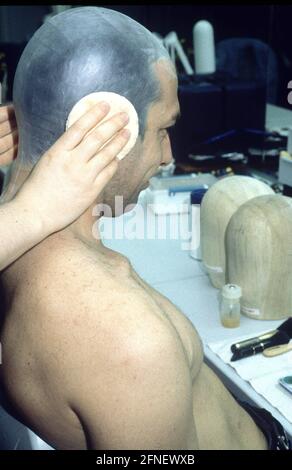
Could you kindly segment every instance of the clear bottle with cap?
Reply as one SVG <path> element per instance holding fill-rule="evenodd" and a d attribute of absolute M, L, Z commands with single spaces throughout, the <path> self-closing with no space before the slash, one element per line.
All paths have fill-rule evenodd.
<path fill-rule="evenodd" d="M 192 191 L 190 197 L 190 207 L 189 224 L 189 228 L 191 233 L 190 256 L 196 260 L 201 261 L 202 257 L 201 258 L 200 237 L 200 208 L 201 202 L 204 196 L 208 189 L 208 186 L 204 185 Z"/>
<path fill-rule="evenodd" d="M 223 286 L 221 291 L 220 314 L 221 323 L 225 327 L 230 328 L 234 328 L 240 326 L 240 305 L 241 291 L 241 287 L 235 284 L 227 284 Z"/>

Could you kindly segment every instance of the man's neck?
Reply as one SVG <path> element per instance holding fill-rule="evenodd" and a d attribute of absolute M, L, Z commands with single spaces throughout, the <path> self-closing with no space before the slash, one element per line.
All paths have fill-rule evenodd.
<path fill-rule="evenodd" d="M 92 245 L 97 249 L 99 248 L 103 249 L 103 244 L 100 235 L 99 224 L 99 220 L 102 215 L 97 216 L 93 215 L 95 206 L 96 206 L 97 202 L 94 202 L 79 218 L 66 228 L 63 231 L 81 240 L 87 244 Z"/>

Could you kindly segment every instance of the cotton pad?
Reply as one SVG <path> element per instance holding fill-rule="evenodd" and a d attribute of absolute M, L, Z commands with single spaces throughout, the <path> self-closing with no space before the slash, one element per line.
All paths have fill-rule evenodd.
<path fill-rule="evenodd" d="M 120 160 L 123 159 L 131 150 L 135 144 L 138 136 L 139 130 L 138 116 L 134 107 L 130 101 L 124 97 L 116 93 L 110 92 L 95 92 L 85 96 L 76 103 L 69 114 L 66 124 L 66 130 L 92 107 L 99 102 L 104 101 L 110 105 L 110 111 L 99 123 L 96 127 L 97 127 L 104 121 L 108 120 L 115 114 L 122 112 L 126 112 L 129 117 L 129 121 L 125 127 L 125 129 L 129 129 L 131 133 L 129 140 L 125 146 L 116 157 Z M 94 130 L 93 128 L 90 132 Z"/>

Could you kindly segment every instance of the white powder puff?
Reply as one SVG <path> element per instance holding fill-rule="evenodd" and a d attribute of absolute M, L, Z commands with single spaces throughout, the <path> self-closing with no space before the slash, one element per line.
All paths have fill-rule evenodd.
<path fill-rule="evenodd" d="M 115 114 L 122 112 L 126 112 L 129 117 L 129 121 L 125 127 L 125 129 L 129 129 L 131 133 L 129 140 L 125 146 L 116 157 L 120 160 L 123 159 L 131 150 L 135 144 L 138 136 L 139 130 L 138 115 L 132 103 L 126 98 L 116 93 L 110 92 L 95 92 L 85 96 L 76 103 L 69 114 L 66 124 L 66 130 L 92 107 L 96 104 L 102 101 L 106 101 L 110 106 L 110 111 L 96 127 L 97 127 L 104 121 L 108 120 Z M 93 128 L 90 132 L 94 130 Z"/>

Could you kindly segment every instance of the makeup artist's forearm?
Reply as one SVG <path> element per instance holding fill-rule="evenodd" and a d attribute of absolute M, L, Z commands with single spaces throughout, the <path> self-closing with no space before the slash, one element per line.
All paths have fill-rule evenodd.
<path fill-rule="evenodd" d="M 18 258 L 23 254 L 42 240 L 48 235 L 44 231 L 41 221 L 36 218 L 26 209 L 22 207 L 20 201 L 16 200 L 13 200 L 0 206 L 0 270 L 2 270 Z"/>

